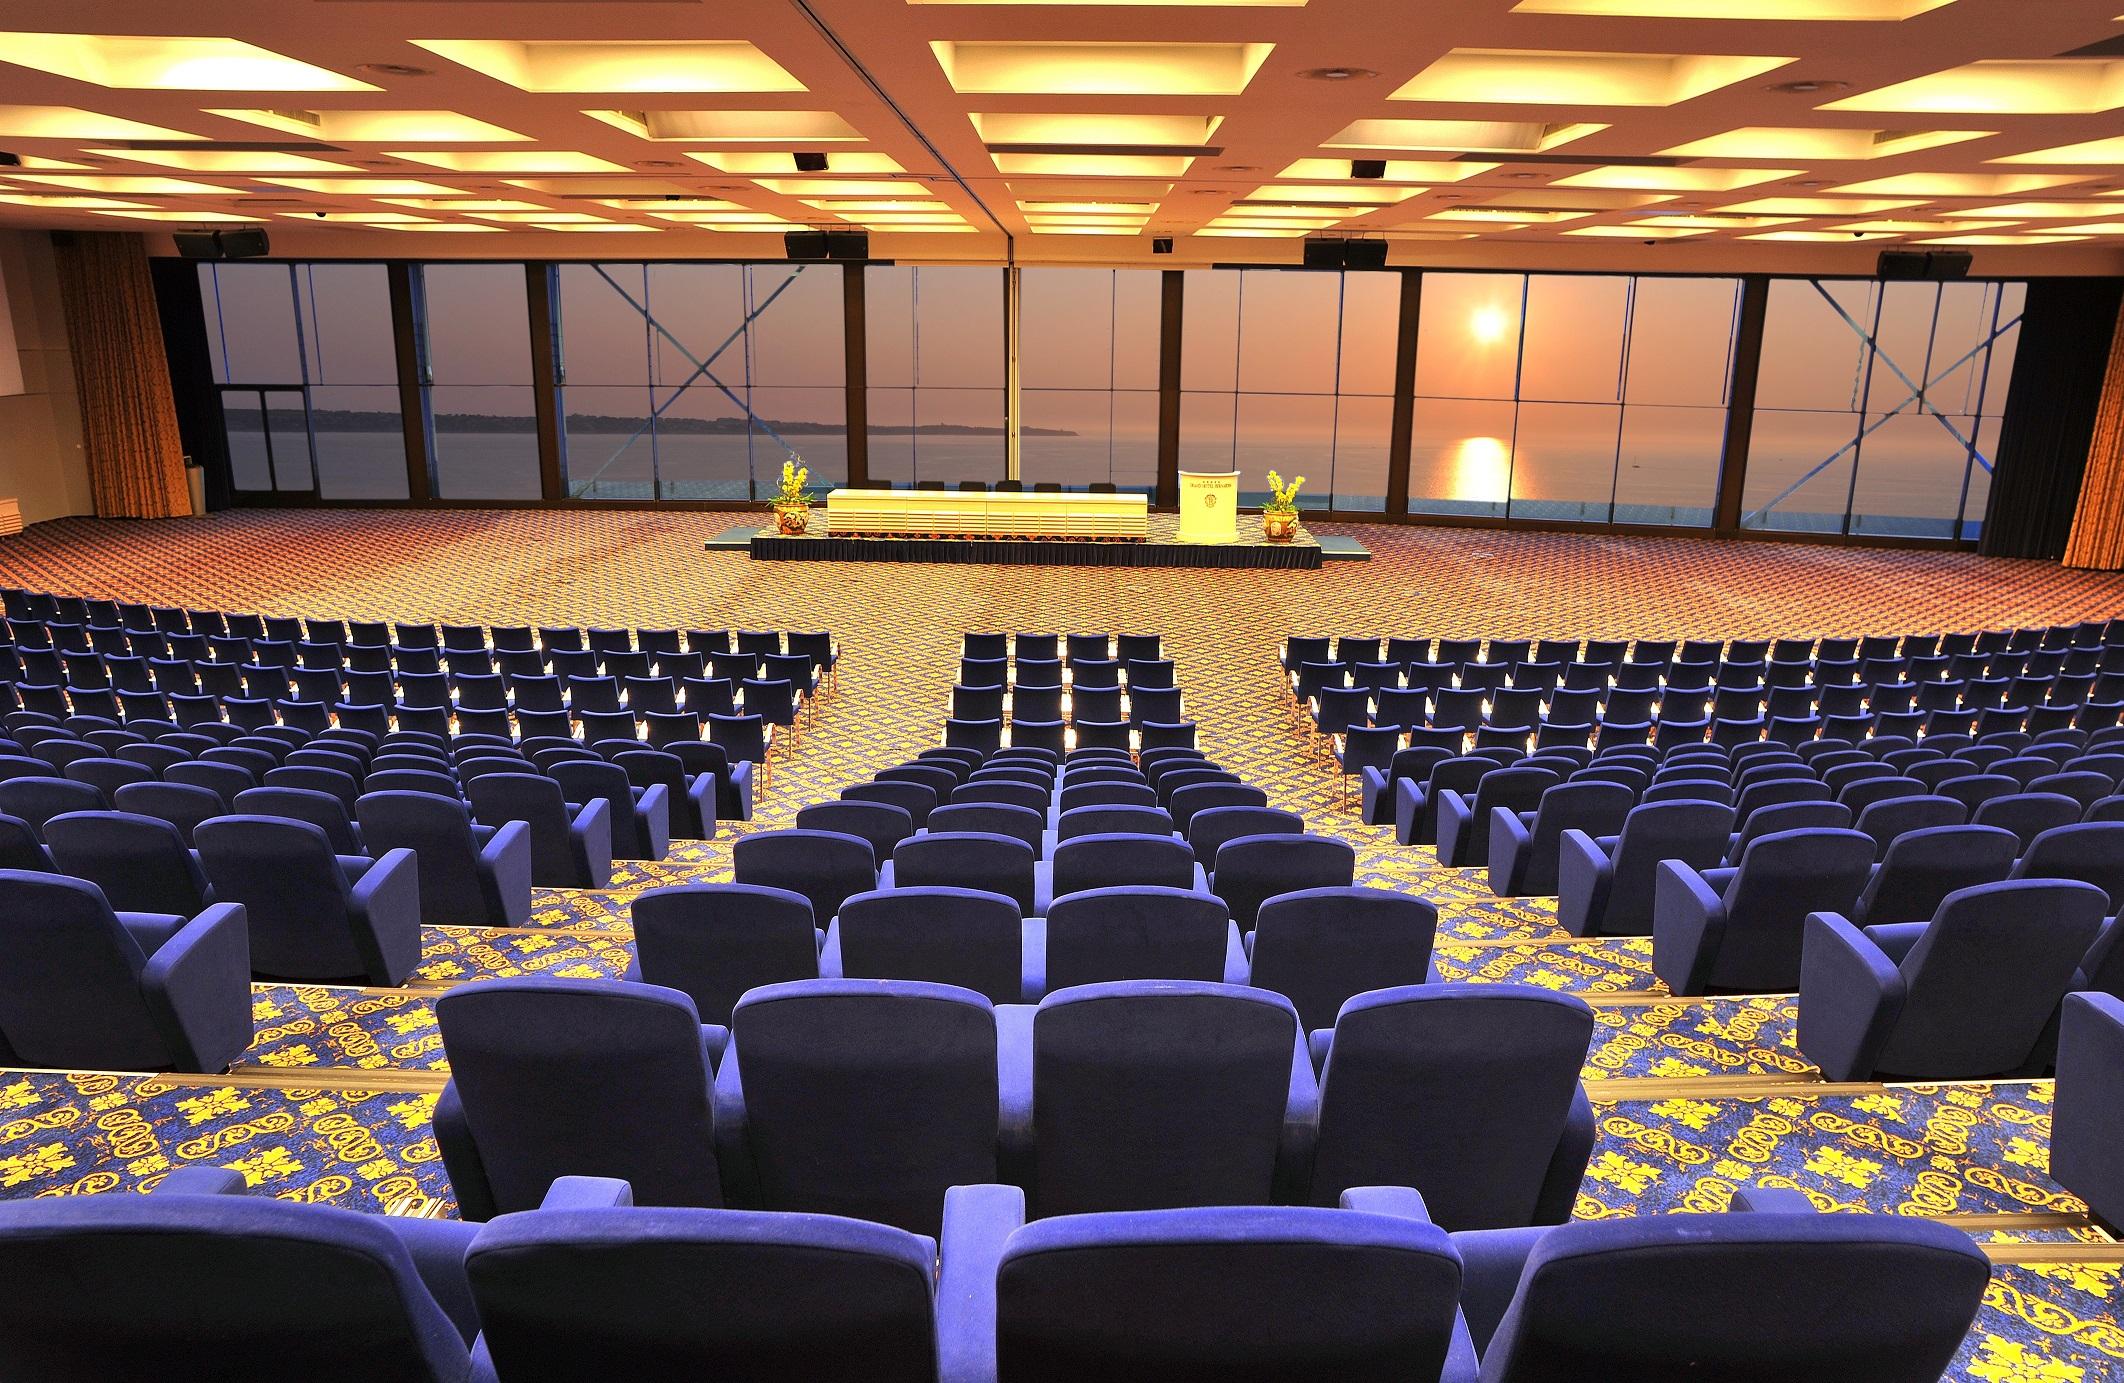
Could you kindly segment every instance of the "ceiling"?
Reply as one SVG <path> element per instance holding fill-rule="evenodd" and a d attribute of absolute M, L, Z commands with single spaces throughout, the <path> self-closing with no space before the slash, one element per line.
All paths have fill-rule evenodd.
<path fill-rule="evenodd" d="M 271 3 L 0 0 L 0 147 L 23 161 L 0 169 L 0 225 L 149 231 L 264 223 L 280 255 L 425 257 L 776 258 L 789 225 L 867 226 L 873 256 L 910 261 L 1160 264 L 1293 261 L 1308 233 L 1383 235 L 1393 264 L 1865 273 L 1882 246 L 1972 248 L 1980 274 L 2124 273 L 2124 0 L 1254 0 L 1250 3 L 996 3 L 985 0 L 275 0 Z M 824 171 L 799 172 L 797 155 L 824 155 Z M 1153 237 L 1174 238 L 1172 258 L 1152 257 Z"/>

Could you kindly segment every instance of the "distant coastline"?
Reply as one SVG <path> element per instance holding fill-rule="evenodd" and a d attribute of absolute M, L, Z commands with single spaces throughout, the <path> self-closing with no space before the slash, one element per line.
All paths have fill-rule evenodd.
<path fill-rule="evenodd" d="M 537 431 L 534 417 L 477 414 L 437 413 L 433 419 L 436 430 L 444 433 L 525 434 Z M 318 409 L 311 414 L 320 432 L 400 432 L 404 424 L 398 412 Z M 676 434 L 744 435 L 750 430 L 751 420 L 740 418 L 704 419 L 668 416 L 657 419 L 658 432 Z M 871 435 L 1004 436 L 1004 428 L 954 424 L 897 425 L 872 423 L 866 428 Z M 261 431 L 267 424 L 276 430 L 300 430 L 306 425 L 300 409 L 271 409 L 263 420 L 255 409 L 227 414 L 231 431 Z M 570 412 L 565 421 L 570 432 L 631 434 L 644 425 L 640 418 Z M 783 436 L 847 434 L 846 423 L 805 420 L 761 419 L 764 426 Z M 1071 437 L 1080 435 L 1072 430 L 1023 426 L 1022 436 Z"/>

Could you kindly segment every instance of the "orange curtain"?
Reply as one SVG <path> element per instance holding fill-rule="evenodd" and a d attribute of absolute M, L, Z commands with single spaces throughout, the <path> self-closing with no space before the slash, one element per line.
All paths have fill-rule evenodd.
<path fill-rule="evenodd" d="M 86 457 L 96 515 L 103 517 L 161 517 L 190 515 L 191 503 L 156 302 L 143 237 L 125 233 L 74 233 L 55 236 L 60 281 L 81 410 Z"/>
<path fill-rule="evenodd" d="M 2062 560 L 2065 566 L 2115 570 L 2124 568 L 2124 313 L 2120 313 L 2111 347 L 2084 478 L 2067 547 Z"/>

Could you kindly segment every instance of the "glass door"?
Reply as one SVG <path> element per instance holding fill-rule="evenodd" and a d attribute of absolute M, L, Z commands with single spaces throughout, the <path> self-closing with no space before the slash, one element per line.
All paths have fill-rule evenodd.
<path fill-rule="evenodd" d="M 302 390 L 225 386 L 221 392 L 232 488 L 239 497 L 316 497 L 316 482 L 308 411 Z"/>

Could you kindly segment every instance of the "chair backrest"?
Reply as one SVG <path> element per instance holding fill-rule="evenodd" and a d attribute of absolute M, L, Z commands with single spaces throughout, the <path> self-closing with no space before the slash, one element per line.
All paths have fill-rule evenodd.
<path fill-rule="evenodd" d="M 2000 828 L 2013 834 L 2023 848 L 2044 831 L 2080 821 L 2084 813 L 2083 805 L 2070 795 L 2045 792 L 2025 792 L 1992 797 L 1978 804 L 1971 817 L 1973 825 Z"/>
<path fill-rule="evenodd" d="M 2065 879 L 2087 883 L 2103 890 L 2108 899 L 2107 913 L 2114 916 L 2124 905 L 2124 822 L 2088 822 L 2057 827 L 2040 833 L 2028 845 L 2008 876 L 2014 879 Z"/>
<path fill-rule="evenodd" d="M 1135 885 L 1189 889 L 1195 885 L 1197 868 L 1192 850 L 1181 841 L 1159 836 L 1099 834 L 1062 839 L 1053 852 L 1051 862 L 1052 894 L 1057 899 L 1079 890 L 1112 886 Z"/>
<path fill-rule="evenodd" d="M 1545 792 L 1562 783 L 1562 775 L 1550 769 L 1519 765 L 1488 772 L 1479 781 L 1471 804 L 1474 814 L 1470 824 L 1469 861 L 1487 860 L 1491 812 L 1498 809 L 1520 812 L 1536 810 Z"/>
<path fill-rule="evenodd" d="M 938 805 L 939 795 L 934 788 L 926 784 L 898 781 L 873 781 L 868 783 L 857 783 L 843 789 L 840 795 L 843 800 L 877 802 L 897 806 L 908 814 L 915 828 L 919 830 L 925 825 L 928 813 Z"/>
<path fill-rule="evenodd" d="M 105 811 L 109 806 L 101 791 L 91 785 L 55 776 L 48 777 L 21 777 L 0 781 L 0 812 L 26 822 L 41 836 L 43 826 L 52 817 L 67 813 Z"/>
<path fill-rule="evenodd" d="M 1574 828 L 1596 838 L 1618 834 L 1638 797 L 1630 788 L 1616 782 L 1572 780 L 1548 787 L 1541 795 L 1530 827 L 1531 849 L 1524 876 L 1517 881 L 1520 892 L 1531 895 L 1548 895 L 1556 893 L 1559 844 L 1563 831 Z"/>
<path fill-rule="evenodd" d="M 201 822 L 226 813 L 229 807 L 216 793 L 201 787 L 164 782 L 124 785 L 113 795 L 117 810 L 156 817 L 171 822 L 188 844 L 192 843 L 194 830 Z"/>
<path fill-rule="evenodd" d="M 1024 948 L 1022 914 L 1015 898 L 974 888 L 915 885 L 858 893 L 843 901 L 835 925 L 843 974 L 850 978 L 921 981 L 961 987 L 999 1003 L 1021 1002 Z"/>
<path fill-rule="evenodd" d="M 218 901 L 245 905 L 255 971 L 266 975 L 363 974 L 372 968 L 347 927 L 348 882 L 323 831 L 310 823 L 278 818 L 230 815 L 203 823 L 194 831 L 194 843 Z"/>
<path fill-rule="evenodd" d="M 1874 842 L 1859 831 L 1839 828 L 1806 828 L 1763 835 L 1749 844 L 1722 896 L 1728 919 L 1709 983 L 1716 988 L 1784 991 L 1797 988 L 1802 943 L 1809 912 L 1849 912 L 1866 887 L 1873 868 Z"/>
<path fill-rule="evenodd" d="M 170 1063 L 169 1047 L 141 995 L 140 977 L 147 960 L 141 946 L 121 924 L 95 882 L 44 873 L 0 869 L 0 1028 L 19 1063 L 126 1069 L 156 1068 Z"/>
<path fill-rule="evenodd" d="M 45 823 L 45 839 L 54 861 L 63 873 L 95 883 L 114 910 L 194 916 L 207 906 L 208 882 L 175 825 L 155 817 L 121 812 L 82 812 L 58 815 Z"/>
<path fill-rule="evenodd" d="M 1900 1015 L 1874 1063 L 1876 1070 L 1919 1078 L 1973 1079 L 2019 1071 L 2026 1063 L 2101 928 L 2108 898 L 2098 887 L 2074 881 L 2018 880 L 1976 886 L 1950 893 L 1900 966 L 1906 992 Z"/>
<path fill-rule="evenodd" d="M 816 925 L 828 923 L 847 897 L 876 887 L 878 868 L 868 840 L 823 830 L 794 829 L 758 833 L 738 838 L 732 848 L 735 881 L 788 890 L 809 900 Z"/>
<path fill-rule="evenodd" d="M 1158 790 L 1179 829 L 1185 834 L 1190 829 L 1195 814 L 1226 807 L 1266 807 L 1266 792 L 1258 787 L 1238 783 L 1220 770 L 1203 769 L 1188 771 L 1200 774 L 1202 779 L 1171 786 L 1161 777 Z"/>
<path fill-rule="evenodd" d="M 1296 835 L 1304 833 L 1304 818 L 1296 813 L 1267 807 L 1245 806 L 1220 806 L 1194 812 L 1186 827 L 1187 841 L 1201 863 L 1211 869 L 1221 847 L 1228 841 L 1248 836 L 1278 833 Z"/>
<path fill-rule="evenodd" d="M 1078 807 L 1063 811 L 1056 819 L 1057 841 L 1065 841 L 1088 835 L 1135 834 L 1170 837 L 1174 832 L 1176 822 L 1168 812 L 1152 806 L 1128 805 L 1097 805 Z"/>
<path fill-rule="evenodd" d="M 1876 873 L 1857 899 L 1854 916 L 1868 925 L 1929 921 L 1946 895 L 1966 887 L 2008 878 L 2020 849 L 2020 841 L 2011 831 L 1984 825 L 1953 825 L 1921 829 L 1900 834 L 1891 842 Z M 1833 906 L 1816 909 L 1841 911 Z"/>
<path fill-rule="evenodd" d="M 818 830 L 859 837 L 869 842 L 876 860 L 889 859 L 896 844 L 914 833 L 915 823 L 905 808 L 886 803 L 855 800 L 840 800 L 817 803 L 799 809 L 795 824 L 799 829 Z"/>
<path fill-rule="evenodd" d="M 1563 1379 L 1628 1379 L 1635 1383 L 1689 1383 L 1705 1379 L 1834 1379 L 1854 1383 L 1936 1383 L 1951 1363 L 1989 1285 L 1990 1265 L 1965 1232 L 1903 1215 L 1810 1215 L 1759 1212 L 1634 1218 L 1568 1224 L 1544 1231 L 1525 1261 L 1516 1292 L 1484 1347 L 1483 1383 L 1549 1383 Z M 1464 1254 L 1476 1254 L 1485 1235 L 1455 1236 Z M 1623 1325 L 1660 1319 L 1657 1331 Z"/>
<path fill-rule="evenodd" d="M 1968 807 L 1954 799 L 1930 794 L 1920 794 L 1886 799 L 1872 803 L 1861 810 L 1855 828 L 1871 836 L 1876 844 L 1876 859 L 1883 858 L 1893 840 L 1904 833 L 1936 826 L 1962 825 L 1968 818 Z"/>
<path fill-rule="evenodd" d="M 1279 894 L 1261 903 L 1255 917 L 1250 983 L 1291 999 L 1307 1032 L 1331 1027 L 1341 1006 L 1355 994 L 1426 982 L 1438 919 L 1436 906 L 1414 895 L 1356 886 L 1300 889 Z"/>
<path fill-rule="evenodd" d="M 1224 979 L 1231 924 L 1228 908 L 1216 897 L 1177 888 L 1114 886 L 1087 889 L 1059 897 L 1048 906 L 1044 979 L 1049 990 L 1124 980 L 1161 979 L 1220 982 Z"/>
<path fill-rule="evenodd" d="M 371 791 L 357 799 L 357 816 L 368 853 L 379 856 L 391 849 L 406 848 L 415 851 L 423 918 L 441 923 L 474 924 L 488 919 L 488 910 L 479 873 L 479 847 L 469 809 L 461 799 L 420 792 Z"/>
<path fill-rule="evenodd" d="M 1043 813 L 1026 807 L 997 802 L 954 802 L 933 810 L 929 818 L 928 829 L 932 834 L 976 832 L 1007 836 L 1022 841 L 1038 855 L 1042 850 L 1046 819 Z"/>
<path fill-rule="evenodd" d="M 231 1376 L 232 1360 L 318 1355 L 301 1366 L 306 1381 L 341 1383 L 386 1378 L 412 1383 L 457 1383 L 469 1376 L 466 1341 L 424 1285 L 402 1238 L 376 1216 L 271 1198 L 166 1193 L 28 1199 L 0 1206 L 0 1269 L 12 1286 L 0 1303 L 0 1331 L 10 1372 L 24 1378 L 108 1379 L 150 1377 L 170 1383 L 213 1383 Z M 320 1339 L 360 1343 L 358 1348 L 318 1349 Z"/>
<path fill-rule="evenodd" d="M 933 1296 L 935 1245 L 932 1240 L 883 1225 L 822 1216 L 622 1206 L 509 1216 L 482 1229 L 465 1258 L 487 1350 L 504 1377 L 546 1383 L 602 1376 L 643 1379 L 702 1371 L 718 1377 L 816 1380 L 820 1383 L 933 1383 L 937 1373 Z M 713 1309 L 700 1309 L 702 1284 L 713 1284 Z"/>
<path fill-rule="evenodd" d="M 1355 850 L 1348 842 L 1331 836 L 1270 834 L 1228 840 L 1217 850 L 1210 889 L 1225 902 L 1242 930 L 1252 930 L 1261 903 L 1282 893 L 1304 889 L 1346 886 L 1354 882 Z"/>
<path fill-rule="evenodd" d="M 940 800 L 953 805 L 990 804 L 1007 805 L 1043 814 L 1051 802 L 1049 789 L 1030 782 L 1013 779 L 988 778 L 960 783 L 947 793 L 940 795 Z"/>
<path fill-rule="evenodd" d="M 1034 1016 L 1034 1214 L 1043 1216 L 1105 1210 L 1265 1204 L 1270 1197 L 1295 1060 L 1302 1061 L 1296 1012 L 1283 997 L 1250 988 L 1171 981 L 1135 981 L 1065 989 L 1047 995 Z"/>
<path fill-rule="evenodd" d="M 711 1206 L 721 1205 L 706 1059 L 697 1011 L 683 993 L 650 985 L 555 979 L 502 979 L 459 986 L 437 999 L 434 1009 L 452 1071 L 451 1090 L 476 1151 L 485 1186 L 472 1196 L 457 1188 L 468 1217 L 536 1208 L 555 1177 L 565 1175 L 614 1176 L 629 1181 L 643 1204 Z M 460 1168 L 450 1166 L 454 1186 Z"/>
<path fill-rule="evenodd" d="M 1013 1233 L 1006 1245 L 996 1283 L 998 1376 L 1008 1383 L 1057 1383 L 1096 1378 L 1214 1378 L 1243 1383 L 1288 1379 L 1332 1379 L 1345 1383 L 1438 1379 L 1453 1336 L 1462 1269 L 1442 1230 L 1416 1219 L 1304 1207 L 1237 1207 L 1101 1214 L 1035 1222 Z"/>
<path fill-rule="evenodd" d="M 1035 849 L 1021 839 L 992 833 L 953 831 L 912 836 L 895 847 L 893 858 L 894 887 L 933 886 L 980 890 L 1010 897 L 1028 917 L 1035 912 Z"/>
<path fill-rule="evenodd" d="M 680 885 L 649 890 L 638 896 L 629 908 L 641 980 L 688 994 L 704 1022 L 727 1024 L 738 998 L 757 986 L 817 977 L 819 940 L 808 899 L 785 889 L 737 883 Z"/>
<path fill-rule="evenodd" d="M 732 1014 L 733 1049 L 741 1071 L 744 1143 L 762 1208 L 846 1215 L 932 1235 L 940 1229 L 946 1189 L 997 1180 L 998 1079 L 996 1026 L 991 1004 L 974 991 L 946 984 L 896 981 L 816 980 L 765 986 L 744 996 Z"/>
<path fill-rule="evenodd" d="M 636 811 L 632 783 L 623 767 L 606 761 L 570 760 L 554 764 L 547 772 L 560 786 L 568 800 L 583 803 L 597 798 L 606 801 L 611 811 L 616 838 L 634 819 Z"/>
<path fill-rule="evenodd" d="M 1451 1230 L 1515 1227 L 1535 1222 L 1580 1091 L 1579 1076 L 1594 1030 L 1594 1013 L 1581 999 L 1526 985 L 1415 985 L 1355 995 L 1341 1007 L 1325 1066 L 1312 1186 L 1314 1204 L 1333 1205 L 1342 1192 L 1354 1186 L 1408 1185 L 1422 1193 L 1433 1222 Z"/>
<path fill-rule="evenodd" d="M 1700 801 L 1678 801 L 1639 805 L 1631 810 L 1619 835 L 1612 859 L 1612 878 L 1602 930 L 1612 933 L 1649 934 L 1657 867 L 1664 860 L 1679 860 L 1699 870 L 1717 866 L 1726 854 L 1734 813 L 1730 806 Z"/>
<path fill-rule="evenodd" d="M 529 772 L 482 774 L 466 780 L 466 793 L 477 821 L 486 826 L 499 826 L 511 821 L 523 821 L 530 827 L 535 874 L 540 878 L 572 877 L 572 867 L 568 866 L 572 815 L 558 783 L 543 773 Z"/>

